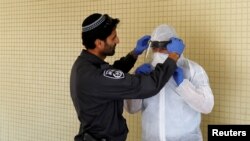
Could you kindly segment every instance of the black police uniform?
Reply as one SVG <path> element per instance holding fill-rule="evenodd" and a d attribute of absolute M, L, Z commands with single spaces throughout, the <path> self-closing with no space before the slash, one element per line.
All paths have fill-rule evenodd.
<path fill-rule="evenodd" d="M 130 69 L 134 66 L 136 59 L 130 54 L 115 62 L 111 65 L 85 50 L 83 50 L 81 54 L 77 59 L 72 67 L 70 87 L 72 100 L 81 123 L 79 134 L 75 137 L 75 141 L 82 141 L 84 133 L 87 133 L 99 140 L 103 138 L 109 141 L 125 141 L 127 136 L 128 130 L 126 122 L 122 115 L 123 113 L 123 99 L 141 99 L 150 97 L 158 93 L 160 90 L 173 74 L 176 68 L 176 64 L 174 60 L 168 59 L 162 64 L 158 64 L 153 72 L 148 75 L 133 75 L 128 73 Z"/>

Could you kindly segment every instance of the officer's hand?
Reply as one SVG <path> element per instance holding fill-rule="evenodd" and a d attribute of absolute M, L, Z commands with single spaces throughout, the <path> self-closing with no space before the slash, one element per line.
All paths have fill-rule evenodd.
<path fill-rule="evenodd" d="M 142 54 L 143 51 L 148 48 L 148 43 L 151 37 L 152 36 L 146 35 L 142 37 L 138 40 L 135 48 L 134 51 L 135 54 L 138 55 Z"/>
<path fill-rule="evenodd" d="M 175 81 L 178 86 L 183 82 L 184 78 L 183 72 L 182 68 L 178 67 L 177 68 L 174 73 L 173 76 L 173 77 Z"/>
<path fill-rule="evenodd" d="M 153 71 L 153 68 L 151 64 L 146 63 L 144 64 L 143 64 L 140 66 L 135 70 L 135 74 L 148 74 Z"/>
<path fill-rule="evenodd" d="M 178 53 L 176 54 L 181 55 L 183 53 L 185 46 L 182 40 L 174 37 L 173 36 L 170 40 L 170 42 L 171 43 L 167 44 L 167 48 L 168 52 L 173 53 Z"/>

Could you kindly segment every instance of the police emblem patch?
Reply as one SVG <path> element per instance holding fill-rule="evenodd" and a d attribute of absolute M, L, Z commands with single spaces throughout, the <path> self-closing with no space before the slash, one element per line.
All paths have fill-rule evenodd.
<path fill-rule="evenodd" d="M 105 70 L 103 73 L 104 76 L 112 79 L 121 79 L 125 77 L 124 73 L 120 70 L 114 69 L 107 69 L 109 70 Z"/>

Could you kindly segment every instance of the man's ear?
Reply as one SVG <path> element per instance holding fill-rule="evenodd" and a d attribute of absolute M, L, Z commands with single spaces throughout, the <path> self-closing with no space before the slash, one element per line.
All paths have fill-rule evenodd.
<path fill-rule="evenodd" d="M 101 39 L 97 39 L 96 38 L 95 43 L 96 48 L 101 49 L 104 47 L 104 41 L 100 40 Z"/>

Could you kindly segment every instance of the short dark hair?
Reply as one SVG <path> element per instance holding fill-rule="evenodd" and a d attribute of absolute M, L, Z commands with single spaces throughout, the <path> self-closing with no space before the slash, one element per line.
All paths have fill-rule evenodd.
<path fill-rule="evenodd" d="M 82 25 L 82 43 L 85 47 L 87 49 L 94 49 L 95 47 L 95 43 L 94 43 L 96 39 L 105 40 L 112 32 L 117 26 L 118 22 L 119 24 L 119 19 L 110 17 L 109 15 L 105 14 L 103 15 L 98 13 L 94 13 L 86 18 L 83 22 Z"/>

